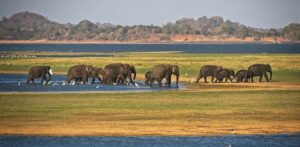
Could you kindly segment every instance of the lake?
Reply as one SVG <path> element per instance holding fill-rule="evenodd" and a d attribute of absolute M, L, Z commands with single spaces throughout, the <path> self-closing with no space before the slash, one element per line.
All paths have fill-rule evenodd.
<path fill-rule="evenodd" d="M 300 53 L 300 44 L 268 44 L 254 43 L 252 44 L 0 44 L 0 51 L 39 51 L 62 52 L 146 52 L 169 51 L 175 51 L 187 53 L 287 53 L 291 54 L 296 53 Z"/>
<path fill-rule="evenodd" d="M 224 147 L 245 147 L 249 146 L 254 147 L 259 146 L 282 147 L 299 147 L 300 143 L 300 134 L 281 134 L 279 135 L 253 135 L 239 136 L 235 135 L 229 136 L 219 136 L 197 137 L 152 137 L 148 136 L 144 137 L 98 137 L 94 136 L 86 137 L 81 137 L 77 136 L 71 137 L 63 137 L 35 136 L 0 136 L 0 146 L 11 147 L 20 146 L 24 147 L 45 146 L 49 146 L 64 147 L 68 146 L 72 147 L 77 146 L 110 146 L 112 147 L 117 146 L 134 147 L 132 146 L 145 147 L 161 147 L 168 146 L 172 147 L 179 146 L 188 146 L 197 147 L 201 146 Z"/>
<path fill-rule="evenodd" d="M 153 87 L 150 87 L 143 82 L 145 81 L 137 80 L 136 79 L 135 84 L 130 85 L 122 84 L 101 84 L 97 79 L 94 84 L 89 84 L 83 85 L 79 83 L 75 84 L 76 85 L 70 84 L 71 85 L 65 84 L 66 76 L 64 75 L 53 75 L 50 84 L 44 85 L 40 84 L 41 78 L 35 79 L 35 84 L 26 84 L 27 78 L 28 75 L 24 74 L 0 74 L 0 92 L 55 92 L 89 92 L 93 91 L 94 92 L 149 92 L 165 90 L 177 90 L 185 88 L 180 82 L 177 87 L 173 82 L 170 87 L 164 87 L 159 88 L 157 83 L 154 83 Z M 88 80 L 91 82 L 91 79 Z"/>

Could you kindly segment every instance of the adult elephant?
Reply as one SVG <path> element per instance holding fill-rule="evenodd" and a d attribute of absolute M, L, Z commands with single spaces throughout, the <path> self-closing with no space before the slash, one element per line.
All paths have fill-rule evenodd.
<path fill-rule="evenodd" d="M 34 66 L 29 69 L 28 75 L 28 79 L 26 83 L 29 84 L 31 80 L 33 84 L 34 83 L 34 79 L 37 78 L 38 78 L 42 77 L 41 82 L 41 84 L 43 84 L 45 80 L 47 85 L 50 80 L 51 80 L 52 70 L 50 66 Z M 47 77 L 48 74 L 48 79 Z"/>
<path fill-rule="evenodd" d="M 272 70 L 270 65 L 268 64 L 254 64 L 248 67 L 249 72 L 250 71 L 252 71 L 254 76 L 260 76 L 259 82 L 261 82 L 263 77 L 263 75 L 268 83 L 269 81 L 267 73 L 268 71 L 270 74 L 270 80 L 272 80 Z"/>
<path fill-rule="evenodd" d="M 134 84 L 133 80 L 135 80 L 136 76 L 136 71 L 134 66 L 133 65 L 118 63 L 112 63 L 114 64 L 110 64 L 106 65 L 104 69 L 106 81 L 111 81 L 115 83 L 122 83 L 128 78 L 130 83 Z M 133 78 L 132 76 L 133 73 Z"/>
<path fill-rule="evenodd" d="M 165 78 L 166 78 L 168 88 L 169 87 L 171 86 L 171 76 L 173 73 L 176 77 L 176 86 L 178 85 L 179 75 L 179 67 L 177 65 L 165 64 L 158 64 L 153 67 L 151 71 L 150 82 L 150 87 L 152 87 L 152 85 L 155 80 L 159 83 L 159 87 L 163 86 L 162 85 L 161 81 Z"/>
<path fill-rule="evenodd" d="M 214 65 L 206 65 L 202 66 L 199 72 L 198 78 L 197 78 L 196 82 L 198 83 L 200 79 L 204 77 L 204 78 L 205 83 L 207 83 L 207 76 L 212 76 L 211 81 L 212 82 L 213 82 L 215 77 L 216 77 L 220 70 L 221 71 L 223 69 L 222 67 Z"/>
<path fill-rule="evenodd" d="M 100 76 L 101 74 L 102 78 L 104 76 L 104 72 L 103 68 L 95 67 L 94 68 L 93 66 L 92 71 L 88 76 L 89 79 L 91 77 L 92 79 L 92 83 L 95 83 L 95 79 L 98 79 L 100 83 L 101 81 L 102 83 L 102 80 Z M 81 77 L 79 78 L 78 79 L 77 77 L 76 82 L 82 82 L 83 80 L 83 78 Z M 88 78 L 87 81 L 85 82 L 88 82 Z"/>
<path fill-rule="evenodd" d="M 82 65 L 76 65 L 69 68 L 67 75 L 67 79 L 66 83 L 68 84 L 72 81 L 70 80 L 76 80 L 81 79 L 83 83 L 83 84 L 87 84 L 86 83 L 88 80 L 89 75 L 92 75 L 93 66 L 89 65 L 84 65 L 84 64 Z"/>

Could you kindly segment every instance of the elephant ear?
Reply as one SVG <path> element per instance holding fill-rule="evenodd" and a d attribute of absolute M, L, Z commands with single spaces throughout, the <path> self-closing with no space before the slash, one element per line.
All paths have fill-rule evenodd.
<path fill-rule="evenodd" d="M 172 73 L 176 73 L 178 71 L 176 70 L 180 70 L 179 69 L 178 65 L 172 65 Z"/>
<path fill-rule="evenodd" d="M 86 64 L 85 67 L 86 72 L 90 71 L 89 70 L 89 68 Z"/>

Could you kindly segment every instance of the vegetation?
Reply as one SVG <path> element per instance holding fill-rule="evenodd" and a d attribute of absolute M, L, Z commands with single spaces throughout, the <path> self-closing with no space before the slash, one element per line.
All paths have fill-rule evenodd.
<path fill-rule="evenodd" d="M 87 20 L 83 20 L 77 24 L 61 24 L 51 21 L 40 15 L 29 12 L 21 12 L 15 14 L 9 18 L 4 17 L 0 22 L 0 40 L 36 40 L 40 39 L 55 40 L 93 40 L 126 41 L 145 40 L 164 41 L 168 41 L 171 35 L 198 35 L 209 36 L 234 37 L 241 38 L 252 37 L 259 41 L 263 37 L 285 37 L 293 41 L 299 41 L 299 24 L 291 24 L 281 29 L 260 29 L 246 26 L 229 20 L 225 20 L 221 17 L 217 16 L 209 18 L 204 16 L 197 19 L 187 18 L 180 19 L 173 23 L 170 22 L 162 26 L 148 25 L 139 25 L 127 26 L 115 25 L 108 23 L 93 23 Z"/>

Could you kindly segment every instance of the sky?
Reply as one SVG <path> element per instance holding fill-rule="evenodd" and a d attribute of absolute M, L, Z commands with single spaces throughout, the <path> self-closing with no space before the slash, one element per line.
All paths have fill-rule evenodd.
<path fill-rule="evenodd" d="M 61 23 L 71 23 L 75 24 L 85 19 L 95 22 L 106 23 L 110 23 L 124 25 L 137 25 L 141 24 L 148 25 L 162 25 L 168 22 L 173 22 L 182 18 L 192 18 L 196 19 L 203 16 L 211 17 L 212 16 L 220 16 L 226 19 L 243 24 L 247 26 L 262 28 L 280 28 L 291 23 L 300 23 L 300 0 L 0 0 L 0 18 L 5 17 L 9 17 L 18 12 L 28 11 L 40 14 L 53 21 Z"/>

